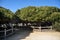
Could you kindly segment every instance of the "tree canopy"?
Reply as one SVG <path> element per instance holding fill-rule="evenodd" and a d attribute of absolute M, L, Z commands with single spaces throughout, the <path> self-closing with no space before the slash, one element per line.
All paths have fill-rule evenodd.
<path fill-rule="evenodd" d="M 4 23 L 5 22 L 9 21 L 13 19 L 13 14 L 14 16 L 13 12 L 8 9 L 4 8 L 5 7 L 0 7 L 0 21 Z"/>
<path fill-rule="evenodd" d="M 19 9 L 16 11 L 16 15 L 21 19 L 25 21 L 37 22 L 41 22 L 44 21 L 45 22 L 46 21 L 51 21 L 51 22 L 55 21 L 53 22 L 58 21 L 58 18 L 60 21 L 60 9 L 56 7 L 45 6 L 37 7 L 33 6 L 29 6 L 21 9 Z"/>
<path fill-rule="evenodd" d="M 60 9 L 56 7 L 45 6 L 37 7 L 33 6 L 29 6 L 21 9 L 18 9 L 15 13 L 14 15 L 13 12 L 8 9 L 4 8 L 5 7 L 0 7 L 0 21 L 6 21 L 11 20 L 15 18 L 22 19 L 20 20 L 31 22 L 47 22 L 45 21 L 49 22 L 50 21 L 51 22 L 60 21 Z"/>

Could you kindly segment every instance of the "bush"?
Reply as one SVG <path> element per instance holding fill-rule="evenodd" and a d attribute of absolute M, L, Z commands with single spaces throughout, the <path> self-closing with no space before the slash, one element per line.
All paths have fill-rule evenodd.
<path fill-rule="evenodd" d="M 55 22 L 55 24 L 53 24 L 53 29 L 57 30 L 55 31 L 60 31 L 60 23 L 59 22 Z"/>

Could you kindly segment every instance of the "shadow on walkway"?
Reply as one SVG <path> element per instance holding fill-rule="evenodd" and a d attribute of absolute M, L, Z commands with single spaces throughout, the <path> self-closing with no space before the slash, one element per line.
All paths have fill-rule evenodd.
<path fill-rule="evenodd" d="M 19 40 L 24 39 L 29 36 L 29 35 L 32 31 L 33 30 L 29 30 L 23 29 L 25 30 L 20 30 L 15 33 L 14 35 L 7 37 L 7 39 L 5 40 Z"/>

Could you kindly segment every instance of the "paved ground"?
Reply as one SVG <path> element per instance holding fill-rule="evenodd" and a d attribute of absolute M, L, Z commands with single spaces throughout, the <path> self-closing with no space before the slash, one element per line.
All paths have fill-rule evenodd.
<path fill-rule="evenodd" d="M 29 36 L 24 39 L 21 40 L 60 40 L 60 33 L 56 32 L 34 32 L 33 34 L 32 32 Z"/>
<path fill-rule="evenodd" d="M 19 31 L 15 34 L 7 38 L 7 40 L 60 40 L 60 32 L 32 32 L 31 34 L 31 32 L 27 30 L 25 31 Z"/>

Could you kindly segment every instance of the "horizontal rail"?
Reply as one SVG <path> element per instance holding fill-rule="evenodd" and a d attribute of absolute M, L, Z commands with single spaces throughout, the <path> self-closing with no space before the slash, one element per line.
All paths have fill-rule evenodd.
<path fill-rule="evenodd" d="M 5 36 L 0 36 L 0 38 L 3 37 Z"/>
<path fill-rule="evenodd" d="M 13 29 L 9 29 L 7 30 L 5 31 L 7 32 L 12 30 Z M 1 32 L 6 32 L 4 31 L 0 31 Z"/>
<path fill-rule="evenodd" d="M 6 35 L 6 37 L 8 36 L 14 34 L 12 33 L 8 33 L 10 34 Z M 0 36 L 1 37 L 5 37 L 5 36 Z"/>
<path fill-rule="evenodd" d="M 51 28 L 52 30 L 52 26 L 48 26 L 44 27 L 40 27 L 43 28 Z"/>
<path fill-rule="evenodd" d="M 4 32 L 5 31 L 0 31 L 0 32 Z"/>
<path fill-rule="evenodd" d="M 52 26 L 41 27 L 37 27 L 31 26 L 33 28 L 51 28 Z"/>
<path fill-rule="evenodd" d="M 5 31 L 8 31 L 6 32 L 13 30 L 11 29 Z"/>
<path fill-rule="evenodd" d="M 7 34 L 9 35 L 5 35 L 8 36 L 14 34 L 12 33 Z"/>

